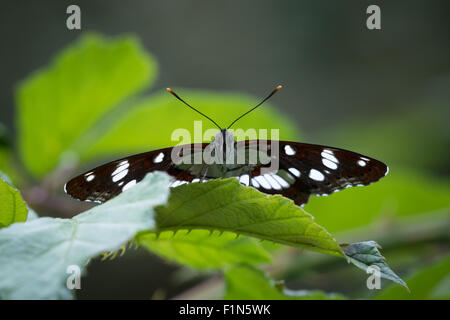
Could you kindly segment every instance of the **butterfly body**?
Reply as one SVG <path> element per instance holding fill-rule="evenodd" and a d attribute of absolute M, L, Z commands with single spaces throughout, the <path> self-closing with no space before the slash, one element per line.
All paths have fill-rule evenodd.
<path fill-rule="evenodd" d="M 184 155 L 179 157 L 179 160 L 174 160 L 176 164 L 175 167 L 180 170 L 185 170 L 189 171 L 191 175 L 204 180 L 218 178 L 224 178 L 240 176 L 241 174 L 251 172 L 256 166 L 262 164 L 261 160 L 265 155 L 264 153 L 259 153 L 255 150 L 245 148 L 242 144 L 237 144 L 231 131 L 225 129 L 217 133 L 213 141 L 205 147 L 194 146 L 192 151 L 190 145 L 180 146 L 180 152 Z M 172 152 L 173 159 L 177 158 L 176 152 L 178 151 L 175 147 Z M 266 162 L 269 161 L 266 156 Z"/>

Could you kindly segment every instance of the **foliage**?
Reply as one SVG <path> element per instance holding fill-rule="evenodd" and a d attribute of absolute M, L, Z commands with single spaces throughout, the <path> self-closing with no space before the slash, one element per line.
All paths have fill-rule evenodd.
<path fill-rule="evenodd" d="M 181 231 L 174 233 L 170 231 L 162 232 L 158 235 L 154 233 L 142 233 L 136 237 L 139 244 L 163 257 L 181 264 L 200 269 L 220 269 L 238 263 L 252 263 L 256 264 L 270 262 L 271 258 L 270 253 L 266 251 L 258 241 L 252 238 L 243 236 L 236 239 L 236 235 L 230 232 L 213 232 L 206 230 L 193 230 L 191 231 Z"/>
<path fill-rule="evenodd" d="M 447 181 L 425 176 L 413 170 L 399 170 L 390 172 L 387 177 L 378 182 L 365 187 L 356 187 L 325 197 L 312 197 L 310 201 L 305 207 L 306 211 L 313 212 L 316 220 L 327 228 L 331 232 L 343 231 L 373 223 L 382 220 L 397 220 L 401 218 L 430 212 L 440 212 L 447 215 L 450 208 L 450 185 Z M 345 212 L 345 214 L 330 214 L 330 212 Z"/>
<path fill-rule="evenodd" d="M 19 148 L 22 160 L 30 172 L 38 178 L 48 173 L 62 162 L 91 160 L 95 158 L 118 153 L 145 151 L 152 147 L 164 147 L 175 144 L 171 140 L 171 132 L 176 128 L 185 127 L 194 120 L 203 120 L 200 116 L 189 110 L 166 92 L 163 96 L 159 93 L 142 98 L 135 96 L 155 81 L 157 68 L 155 59 L 143 50 L 139 42 L 133 37 L 120 37 L 113 40 L 104 38 L 98 35 L 89 35 L 67 48 L 56 57 L 51 65 L 34 73 L 21 84 L 17 93 Z M 181 90 L 179 91 L 190 98 L 205 112 L 227 123 L 258 101 L 246 96 L 199 91 L 195 92 Z M 294 138 L 296 133 L 287 119 L 278 115 L 269 106 L 265 106 L 265 110 L 256 116 L 261 128 L 287 128 L 280 133 L 283 138 Z M 239 124 L 244 128 L 249 125 L 249 120 L 245 119 Z M 211 128 L 210 124 L 205 122 L 204 129 Z M 171 119 L 166 123 L 160 119 Z"/>
<path fill-rule="evenodd" d="M 82 38 L 82 40 L 63 51 L 48 68 L 37 71 L 29 78 L 22 83 L 17 93 L 18 122 L 19 134 L 19 146 L 23 162 L 34 176 L 41 177 L 59 164 L 60 158 L 68 150 L 80 151 L 86 148 L 83 137 L 90 130 L 97 130 L 97 121 L 119 103 L 123 102 L 130 94 L 142 89 L 155 79 L 155 61 L 143 51 L 135 39 L 131 38 L 121 38 L 111 41 L 93 35 Z"/>
<path fill-rule="evenodd" d="M 166 202 L 169 191 L 169 179 L 167 175 L 158 173 L 146 177 L 142 182 L 111 200 L 101 205 L 91 209 L 70 219 L 64 219 L 43 217 L 21 224 L 15 224 L 0 230 L 0 295 L 1 299 L 47 299 L 70 298 L 71 294 L 66 286 L 67 268 L 72 265 L 84 267 L 90 258 L 103 252 L 116 250 L 127 241 L 133 237 L 136 232 L 154 227 L 154 207 Z"/>
<path fill-rule="evenodd" d="M 15 222 L 22 222 L 26 220 L 28 211 L 26 205 L 21 196 L 19 191 L 13 187 L 7 182 L 2 180 L 0 176 L 0 228 L 8 226 Z"/>
<path fill-rule="evenodd" d="M 417 104 L 407 106 L 408 111 L 403 113 L 395 112 L 386 117 L 375 119 L 364 122 L 351 120 L 347 122 L 340 123 L 323 137 L 328 143 L 345 148 L 356 148 L 360 153 L 370 155 L 375 153 L 392 166 L 402 165 L 400 167 L 426 169 L 425 172 L 431 168 L 446 168 L 448 164 L 448 152 L 449 138 L 446 120 L 448 116 L 448 108 L 444 106 L 436 109 L 441 112 L 439 117 L 429 112 L 430 106 L 423 107 Z M 352 130 L 344 129 L 351 126 Z"/>
<path fill-rule="evenodd" d="M 189 131 L 194 142 L 207 141 L 194 132 L 193 125 L 194 121 L 202 121 L 203 132 L 209 129 L 218 130 L 215 126 L 196 113 L 189 110 L 165 91 L 152 94 L 137 101 L 126 113 L 115 119 L 111 123 L 92 145 L 87 147 L 81 156 L 87 159 L 94 158 L 104 154 L 145 151 L 151 148 L 162 148 L 181 142 L 172 140 L 172 133 L 175 129 L 184 128 Z M 246 111 L 251 106 L 257 104 L 257 100 L 242 94 L 213 92 L 214 91 L 185 89 L 174 89 L 177 93 L 193 104 L 204 113 L 211 116 L 222 126 L 228 125 L 239 115 Z M 299 135 L 287 118 L 280 116 L 269 104 L 264 106 L 264 111 L 253 114 L 251 118 L 244 118 L 239 121 L 239 127 L 245 130 L 249 128 L 260 129 L 267 129 L 270 138 L 270 129 L 281 128 L 280 137 L 286 139 L 296 139 Z"/>
<path fill-rule="evenodd" d="M 314 222 L 313 217 L 297 206 L 290 200 L 280 196 L 268 196 L 250 187 L 244 187 L 234 178 L 212 180 L 206 183 L 194 183 L 187 185 L 183 185 L 173 190 L 168 205 L 157 209 L 157 225 L 159 231 L 183 229 L 203 229 L 227 231 L 290 245 L 302 247 L 312 250 L 341 256 L 341 248 L 326 230 Z"/>
<path fill-rule="evenodd" d="M 345 247 L 344 250 L 346 256 L 349 262 L 351 262 L 361 269 L 366 271 L 369 267 L 373 266 L 377 266 L 379 268 L 381 277 L 391 280 L 403 286 L 409 290 L 405 282 L 394 273 L 387 264 L 385 258 L 381 254 L 379 250 L 380 246 L 376 242 L 372 241 L 368 241 L 364 242 L 354 243 Z"/>
<path fill-rule="evenodd" d="M 314 291 L 303 290 L 295 291 L 284 288 L 284 284 L 272 281 L 263 271 L 244 265 L 237 265 L 225 271 L 226 287 L 226 293 L 224 299 L 231 300 L 261 300 L 265 299 L 272 300 L 337 300 L 344 299 L 343 296 L 335 294 L 327 294 L 318 290 Z M 248 285 L 250 283 L 253 285 Z"/>
<path fill-rule="evenodd" d="M 368 187 L 351 189 L 326 197 L 312 197 L 304 210 L 282 196 L 267 196 L 254 189 L 240 185 L 236 179 L 226 179 L 180 186 L 171 190 L 169 196 L 167 175 L 156 173 L 117 197 L 70 219 L 36 218 L 11 183 L 0 181 L 0 228 L 0 279 L 0 297 L 5 298 L 70 298 L 71 294 L 65 286 L 67 264 L 76 264 L 84 267 L 90 259 L 106 251 L 115 251 L 128 240 L 133 239 L 144 248 L 170 261 L 201 270 L 218 270 L 223 272 L 226 284 L 225 299 L 339 299 L 343 296 L 318 291 L 288 290 L 269 278 L 259 267 L 277 269 L 285 258 L 288 246 L 331 255 L 333 263 L 344 259 L 363 269 L 374 263 L 380 265 L 383 277 L 407 286 L 389 267 L 373 240 L 341 246 L 328 231 L 335 233 L 340 240 L 348 242 L 348 231 L 386 221 L 394 221 L 401 224 L 404 217 L 434 213 L 446 218 L 450 207 L 450 185 L 445 181 L 404 168 L 396 162 L 388 177 Z M 0 131 L 0 166 L 19 188 L 35 185 L 48 193 L 56 194 L 54 187 L 62 188 L 63 181 L 56 180 L 68 170 L 80 170 L 94 161 L 176 144 L 171 135 L 174 129 L 186 127 L 197 142 L 204 140 L 189 127 L 195 120 L 202 121 L 204 131 L 214 127 L 162 90 L 142 95 L 156 81 L 158 67 L 155 58 L 146 52 L 136 38 L 128 36 L 111 39 L 96 35 L 86 35 L 55 57 L 50 65 L 36 72 L 22 82 L 16 92 L 18 160 L 1 126 Z M 237 93 L 175 88 L 177 93 L 223 125 L 229 124 L 234 118 L 258 102 L 252 97 Z M 412 296 L 399 286 L 389 288 L 376 298 L 447 297 L 449 266 L 446 258 L 409 279 Z M 238 123 L 241 129 L 281 128 L 280 139 L 298 140 L 298 131 L 291 121 L 268 104 Z M 345 132 L 344 137 L 359 137 L 359 132 Z M 388 144 L 393 146 L 403 143 L 392 138 Z M 378 136 L 367 133 L 375 146 Z"/>
<path fill-rule="evenodd" d="M 400 288 L 391 286 L 385 289 L 383 292 L 376 296 L 377 299 L 383 300 L 397 299 L 401 300 L 406 299 L 441 299 L 446 300 L 450 299 L 450 292 L 449 287 L 450 277 L 449 273 L 450 267 L 450 256 L 448 255 L 429 266 L 425 267 L 418 270 L 411 276 L 407 280 L 412 293 L 405 292 L 398 289 Z"/>

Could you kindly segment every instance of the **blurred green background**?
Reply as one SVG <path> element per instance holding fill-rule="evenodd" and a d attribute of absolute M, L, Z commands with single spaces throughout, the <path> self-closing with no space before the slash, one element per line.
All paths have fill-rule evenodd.
<path fill-rule="evenodd" d="M 407 280 L 418 273 L 417 288 L 427 287 L 422 296 L 404 296 L 416 298 L 450 297 L 450 268 L 446 256 L 450 247 L 449 235 L 450 179 L 449 159 L 450 133 L 448 122 L 450 111 L 450 26 L 448 1 L 377 1 L 381 8 L 382 30 L 370 31 L 365 26 L 369 1 L 352 1 L 341 3 L 334 1 L 226 1 L 220 3 L 208 1 L 37 1 L 2 1 L 0 34 L 2 38 L 0 92 L 0 147 L 10 145 L 28 170 L 16 162 L 9 164 L 2 152 L 1 167 L 15 167 L 9 173 L 24 191 L 25 199 L 42 215 L 60 216 L 79 212 L 79 202 L 63 202 L 61 211 L 49 209 L 37 200 L 33 185 L 53 183 L 48 174 L 56 163 L 36 160 L 45 144 L 57 149 L 43 132 L 73 127 L 72 133 L 80 128 L 80 117 L 86 117 L 91 104 L 121 101 L 118 110 L 101 114 L 108 125 L 108 118 L 125 118 L 134 123 L 128 105 L 149 106 L 142 114 L 133 114 L 141 122 L 135 126 L 114 127 L 115 133 L 97 143 L 85 143 L 99 138 L 95 131 L 73 146 L 76 156 L 66 152 L 59 160 L 70 161 L 78 157 L 73 173 L 115 157 L 167 145 L 172 130 L 181 126 L 191 128 L 195 115 L 163 94 L 165 87 L 182 88 L 177 92 L 220 123 L 228 122 L 278 84 L 284 85 L 263 112 L 251 114 L 240 126 L 280 127 L 281 136 L 353 150 L 381 160 L 390 166 L 390 175 L 371 187 L 345 191 L 327 198 L 312 199 L 306 210 L 316 217 L 317 221 L 341 241 L 376 240 L 382 245 L 391 267 Z M 49 65 L 58 53 L 90 31 L 111 37 L 130 34 L 140 41 L 143 50 L 151 54 L 151 63 L 136 69 L 120 66 L 130 73 L 114 92 L 138 90 L 140 97 L 123 100 L 93 94 L 85 106 L 72 106 L 72 114 L 60 109 L 49 87 L 49 113 L 42 117 L 40 135 L 21 143 L 30 145 L 25 153 L 17 144 L 27 134 L 21 134 L 19 125 L 27 120 L 17 120 L 17 105 L 27 105 L 20 90 L 32 90 L 21 82 L 35 71 Z M 90 264 L 79 298 L 168 298 L 176 296 L 209 276 L 170 264 L 142 250 L 129 250 L 123 258 Z M 269 269 L 276 278 L 285 279 L 289 289 L 318 289 L 342 293 L 353 299 L 375 295 L 364 286 L 366 276 L 336 259 L 284 248 Z M 82 31 L 71 31 L 66 28 L 66 9 L 69 4 L 79 4 L 82 15 Z M 429 275 L 420 277 L 419 269 L 436 267 L 435 280 Z M 62 184 L 55 183 L 51 190 L 61 197 Z M 109 70 L 94 64 L 89 67 L 103 73 Z M 171 103 L 172 112 L 164 111 L 165 99 Z M 385 292 L 383 297 L 394 297 L 396 288 Z M 183 297 L 203 296 L 200 289 Z M 152 105 L 162 106 L 160 111 Z"/>

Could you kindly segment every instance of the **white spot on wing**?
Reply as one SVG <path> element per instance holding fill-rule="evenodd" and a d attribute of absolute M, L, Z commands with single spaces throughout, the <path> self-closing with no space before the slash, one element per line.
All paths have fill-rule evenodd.
<path fill-rule="evenodd" d="M 179 180 L 175 180 L 171 185 L 171 187 L 177 187 L 179 186 L 188 183 L 185 181 Z"/>
<path fill-rule="evenodd" d="M 321 172 L 315 169 L 311 169 L 309 175 L 309 176 L 312 180 L 319 181 L 324 181 L 325 177 Z"/>
<path fill-rule="evenodd" d="M 125 177 L 128 173 L 128 171 L 130 170 L 126 169 L 122 171 L 121 171 L 116 174 L 112 176 L 112 181 L 115 182 L 119 181 L 120 180 Z"/>
<path fill-rule="evenodd" d="M 280 184 L 271 176 L 273 175 L 265 174 L 262 176 L 266 179 L 273 189 L 277 190 L 281 190 L 282 188 Z"/>
<path fill-rule="evenodd" d="M 295 168 L 289 168 L 289 170 L 288 168 L 289 172 L 291 172 L 294 176 L 298 178 L 298 176 L 299 178 L 301 174 L 299 170 Z"/>
<path fill-rule="evenodd" d="M 270 190 L 271 188 L 270 184 L 265 180 L 263 176 L 259 176 L 254 179 L 261 185 L 261 187 L 267 190 Z"/>
<path fill-rule="evenodd" d="M 87 175 L 85 179 L 86 179 L 87 183 L 88 182 L 92 181 L 95 177 L 95 175 L 93 174 L 89 174 L 91 175 Z"/>
<path fill-rule="evenodd" d="M 162 152 L 158 154 L 153 160 L 154 163 L 161 163 L 163 161 L 164 157 L 164 152 L 163 154 Z"/>
<path fill-rule="evenodd" d="M 252 178 L 251 183 L 252 181 L 252 186 L 256 188 L 259 188 L 260 186 L 258 182 L 257 182 L 255 178 Z"/>
<path fill-rule="evenodd" d="M 290 187 L 289 183 L 286 181 L 281 177 L 277 175 L 273 175 L 272 177 L 283 187 L 281 188 L 285 188 L 285 189 Z"/>
<path fill-rule="evenodd" d="M 135 185 L 136 185 L 137 181 L 136 183 L 136 180 L 132 180 L 128 182 L 122 189 L 122 191 L 125 191 L 129 189 Z"/>
<path fill-rule="evenodd" d="M 239 179 L 239 182 L 244 185 L 247 186 L 249 185 L 249 176 L 247 173 L 246 175 L 242 175 Z"/>
<path fill-rule="evenodd" d="M 333 162 L 337 164 L 339 163 L 339 161 L 335 156 L 332 150 L 324 149 L 321 154 L 321 155 L 323 158 Z"/>
<path fill-rule="evenodd" d="M 296 152 L 294 148 L 293 148 L 289 145 L 285 145 L 284 150 L 286 154 L 287 155 L 291 156 L 296 154 Z"/>
<path fill-rule="evenodd" d="M 125 161 L 120 162 L 115 170 L 113 171 L 112 176 L 114 176 L 121 172 L 129 167 L 129 164 L 127 160 L 123 160 Z"/>
<path fill-rule="evenodd" d="M 364 167 L 366 166 L 366 161 L 362 160 L 358 160 L 357 163 L 359 166 Z"/>
<path fill-rule="evenodd" d="M 181 183 L 181 181 L 177 180 L 175 181 L 171 184 L 171 187 L 176 187 L 180 185 Z"/>
<path fill-rule="evenodd" d="M 338 166 L 337 163 L 334 162 L 326 158 L 323 158 L 322 161 L 323 164 L 330 169 L 335 170 L 339 167 Z"/>
<path fill-rule="evenodd" d="M 125 160 L 121 161 L 118 165 L 118 167 L 125 167 L 122 169 L 124 169 L 129 167 L 129 163 L 128 160 Z"/>

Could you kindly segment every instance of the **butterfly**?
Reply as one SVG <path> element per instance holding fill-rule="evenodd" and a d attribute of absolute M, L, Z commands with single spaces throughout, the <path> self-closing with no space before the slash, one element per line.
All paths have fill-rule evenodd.
<path fill-rule="evenodd" d="M 220 130 L 211 143 L 191 144 L 159 149 L 130 156 L 104 164 L 75 177 L 64 185 L 65 192 L 77 199 L 102 203 L 114 197 L 133 186 L 145 177 L 148 172 L 163 171 L 174 177 L 171 184 L 172 188 L 185 183 L 206 181 L 217 178 L 236 177 L 243 185 L 253 187 L 267 194 L 279 194 L 294 201 L 296 205 L 305 205 L 311 195 L 328 195 L 346 188 L 356 186 L 364 186 L 377 181 L 388 173 L 388 167 L 378 160 L 350 151 L 333 147 L 289 141 L 259 140 L 245 140 L 236 142 L 229 128 L 240 119 L 260 106 L 282 87 L 278 86 L 264 99 L 257 105 L 233 121 L 226 129 L 222 129 L 215 121 L 187 103 L 168 87 L 167 90 L 183 103 L 215 124 Z M 277 164 L 274 170 L 273 163 Z"/>

